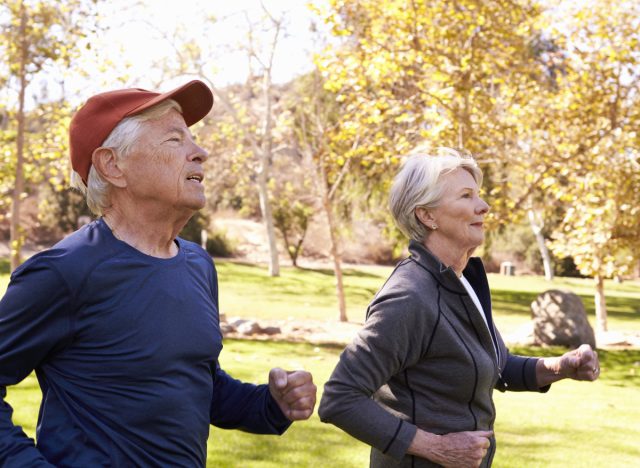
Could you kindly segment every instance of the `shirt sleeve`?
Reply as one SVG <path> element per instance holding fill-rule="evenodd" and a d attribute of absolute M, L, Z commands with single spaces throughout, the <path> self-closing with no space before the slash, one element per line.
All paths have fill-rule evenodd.
<path fill-rule="evenodd" d="M 256 434 L 283 434 L 292 423 L 282 413 L 276 401 L 272 398 L 267 385 L 256 385 L 245 383 L 233 378 L 220 368 L 219 364 L 216 360 L 212 370 L 213 378 L 213 392 L 210 413 L 210 423 L 223 429 L 237 429 Z M 212 298 L 218 311 L 218 289 L 217 272 L 212 262 Z M 213 261 L 208 256 L 209 261 Z"/>
<path fill-rule="evenodd" d="M 417 431 L 415 425 L 390 413 L 370 397 L 395 375 L 419 361 L 427 346 L 428 324 L 423 314 L 416 313 L 421 306 L 415 297 L 402 291 L 391 291 L 382 298 L 375 300 L 370 309 L 367 321 L 352 343 L 343 352 L 335 369 L 325 386 L 319 409 L 319 415 L 322 421 L 334 424 L 353 436 L 393 458 L 399 460 L 404 456 Z"/>
<path fill-rule="evenodd" d="M 12 421 L 12 409 L 5 399 L 7 386 L 17 384 L 29 375 L 32 371 L 71 339 L 70 300 L 69 289 L 57 270 L 43 262 L 29 261 L 14 272 L 6 292 L 0 303 L 0 467 L 38 467 L 51 466 L 35 447 L 34 441 L 26 436 L 21 427 L 14 425 Z"/>
<path fill-rule="evenodd" d="M 210 416 L 211 424 L 224 429 L 237 429 L 256 434 L 283 434 L 292 423 L 284 415 L 269 391 L 268 385 L 256 385 L 245 383 L 231 377 L 216 364 L 214 378 L 213 395 Z"/>

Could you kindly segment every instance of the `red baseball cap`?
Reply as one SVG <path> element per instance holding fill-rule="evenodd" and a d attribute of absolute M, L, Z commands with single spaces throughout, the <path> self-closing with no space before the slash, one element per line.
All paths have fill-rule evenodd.
<path fill-rule="evenodd" d="M 86 185 L 92 161 L 92 155 L 95 149 L 99 148 L 121 120 L 127 117 L 135 115 L 167 99 L 172 99 L 179 103 L 182 109 L 182 115 L 187 126 L 191 126 L 206 116 L 213 106 L 213 94 L 206 84 L 198 80 L 194 80 L 167 93 L 162 94 L 142 89 L 134 88 L 111 91 L 99 94 L 92 97 L 76 112 L 71 121 L 69 132 L 70 154 L 72 167 L 81 176 Z"/>

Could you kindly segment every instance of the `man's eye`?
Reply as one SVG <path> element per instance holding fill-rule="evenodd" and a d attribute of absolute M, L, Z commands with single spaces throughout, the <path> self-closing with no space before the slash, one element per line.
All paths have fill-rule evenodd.
<path fill-rule="evenodd" d="M 168 141 L 172 141 L 179 142 L 181 141 L 180 138 L 176 137 L 173 137 L 167 140 Z"/>

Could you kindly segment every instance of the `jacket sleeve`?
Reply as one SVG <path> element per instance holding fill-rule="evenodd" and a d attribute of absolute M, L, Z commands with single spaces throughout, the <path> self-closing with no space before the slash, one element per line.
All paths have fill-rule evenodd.
<path fill-rule="evenodd" d="M 231 377 L 216 364 L 214 376 L 213 396 L 210 413 L 211 424 L 224 429 L 239 429 L 247 432 L 259 434 L 283 434 L 292 422 L 284 416 L 277 403 L 272 397 L 267 385 L 255 385 L 242 382 Z"/>
<path fill-rule="evenodd" d="M 12 408 L 5 400 L 7 386 L 19 383 L 33 371 L 36 367 L 68 342 L 71 338 L 70 299 L 69 289 L 57 271 L 45 263 L 29 261 L 14 272 L 6 292 L 0 303 L 0 467 L 38 467 L 51 466 L 36 448 L 33 440 L 27 437 L 20 427 L 12 423 Z"/>
<path fill-rule="evenodd" d="M 518 356 L 508 353 L 506 363 L 502 372 L 502 379 L 498 382 L 497 389 L 503 391 L 531 391 L 545 393 L 549 390 L 550 385 L 541 388 L 537 386 L 536 367 L 538 358 Z"/>
<path fill-rule="evenodd" d="M 386 410 L 370 397 L 395 375 L 419 361 L 426 349 L 428 339 L 430 335 L 425 310 L 416 297 L 398 287 L 389 287 L 372 304 L 364 327 L 341 355 L 338 363 L 325 387 L 319 408 L 319 416 L 322 421 L 332 423 L 356 438 L 374 447 L 391 457 L 400 460 L 405 454 L 417 431 L 417 427 Z"/>

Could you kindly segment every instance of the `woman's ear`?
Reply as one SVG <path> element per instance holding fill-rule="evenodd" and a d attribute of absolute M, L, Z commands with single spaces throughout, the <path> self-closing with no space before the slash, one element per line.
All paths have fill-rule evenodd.
<path fill-rule="evenodd" d="M 415 215 L 417 218 L 423 225 L 433 229 L 433 227 L 435 224 L 435 220 L 432 215 L 430 211 L 423 207 L 417 207 L 415 210 Z"/>
<path fill-rule="evenodd" d="M 103 147 L 99 147 L 92 153 L 92 163 L 94 167 L 103 178 L 113 185 L 121 188 L 127 185 L 124 174 L 118 164 L 117 156 L 115 151 L 113 148 Z"/>

